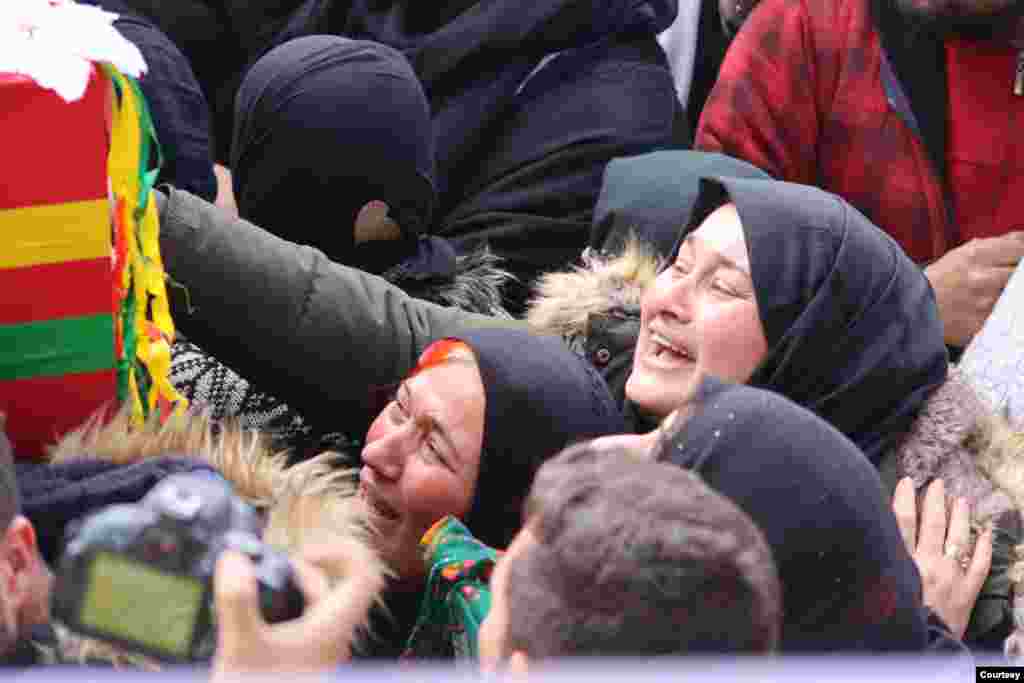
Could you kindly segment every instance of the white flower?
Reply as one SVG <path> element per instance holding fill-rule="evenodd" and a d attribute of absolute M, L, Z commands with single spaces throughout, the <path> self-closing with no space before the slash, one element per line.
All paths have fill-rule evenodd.
<path fill-rule="evenodd" d="M 28 76 L 42 87 L 53 90 L 66 101 L 71 102 L 82 98 L 87 87 L 93 62 L 109 62 L 123 73 L 139 78 L 147 69 L 139 49 L 123 37 L 112 25 L 117 15 L 92 6 L 80 5 L 70 0 L 0 0 L 0 73 L 14 73 Z"/>

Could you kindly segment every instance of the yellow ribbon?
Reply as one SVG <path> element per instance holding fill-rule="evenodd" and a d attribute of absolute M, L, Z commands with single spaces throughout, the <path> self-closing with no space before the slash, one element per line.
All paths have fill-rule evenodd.
<path fill-rule="evenodd" d="M 173 405 L 173 414 L 183 414 L 188 402 L 170 384 L 170 345 L 175 333 L 164 280 L 164 270 L 159 249 L 159 223 L 152 191 L 148 193 L 140 210 L 139 202 L 141 186 L 140 174 L 143 131 L 140 122 L 142 103 L 138 101 L 135 89 L 120 72 L 109 65 L 106 71 L 118 86 L 120 97 L 114 106 L 108 168 L 111 193 L 125 203 L 125 211 L 121 215 L 127 224 L 117 226 L 126 240 L 126 262 L 120 275 L 122 291 L 127 292 L 134 283 L 134 330 L 124 330 L 124 334 L 135 334 L 136 358 L 148 371 L 150 386 L 143 405 L 134 363 L 129 378 L 133 418 L 137 425 L 155 410 L 160 410 L 162 419 L 168 416 L 163 409 L 168 404 Z"/>

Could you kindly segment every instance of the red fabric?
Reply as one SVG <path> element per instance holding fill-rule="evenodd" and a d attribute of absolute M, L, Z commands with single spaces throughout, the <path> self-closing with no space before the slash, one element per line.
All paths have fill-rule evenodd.
<path fill-rule="evenodd" d="M 44 89 L 27 79 L 7 74 L 0 80 L 0 121 L 0 149 L 5 160 L 17 160 L 0 166 L 0 209 L 98 199 L 107 197 L 107 135 L 104 123 L 108 92 L 108 80 L 93 66 L 93 73 L 85 95 L 77 102 L 67 103 L 53 91 Z"/>
<path fill-rule="evenodd" d="M 695 145 L 697 149 L 720 152 L 749 161 L 779 179 L 819 186 L 843 197 L 892 235 L 918 263 L 937 258 L 956 243 L 946 219 L 943 193 L 921 140 L 888 103 L 881 77 L 881 43 L 866 0 L 762 0 L 731 45 L 700 119 Z"/>
<path fill-rule="evenodd" d="M 947 167 L 955 201 L 954 206 L 961 237 L 964 241 L 977 237 L 991 237 L 1024 227 L 1024 145 L 1017 120 L 1024 124 L 1024 97 L 1012 94 L 1018 50 L 1009 48 L 995 48 L 964 41 L 949 41 L 946 46 L 950 120 L 947 141 Z"/>
<path fill-rule="evenodd" d="M 54 377 L 38 377 L 0 382 L 0 412 L 7 415 L 6 430 L 14 447 L 15 454 L 21 459 L 37 459 L 45 456 L 45 447 L 56 443 L 58 437 L 79 426 L 104 406 L 112 406 L 116 398 L 117 384 L 116 369 Z"/>
<path fill-rule="evenodd" d="M 0 269 L 0 292 L 9 293 L 0 298 L 0 325 L 15 324 L 69 317 L 85 316 L 112 312 L 111 291 L 113 287 L 110 258 L 95 259 L 34 266 L 22 268 Z M 50 295 L 39 295 L 49 291 Z"/>
<path fill-rule="evenodd" d="M 109 83 L 95 66 L 84 97 L 71 104 L 25 77 L 0 73 L 0 149 L 7 163 L 0 166 L 0 209 L 6 209 L 100 199 L 108 197 L 106 110 L 109 102 Z M 39 377 L 0 382 L 0 412 L 7 414 L 6 430 L 20 458 L 44 457 L 46 445 L 55 443 L 58 436 L 76 427 L 102 407 L 116 401 L 117 389 L 116 369 L 51 377 Z M 0 270 L 0 323 L 26 322 L 111 311 L 112 272 L 109 257 L 44 266 Z M 11 292 L 22 294 L 36 292 L 36 296 L 10 297 Z"/>

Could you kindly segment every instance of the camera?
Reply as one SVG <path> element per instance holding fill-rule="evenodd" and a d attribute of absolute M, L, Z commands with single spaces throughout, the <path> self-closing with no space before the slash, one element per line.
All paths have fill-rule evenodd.
<path fill-rule="evenodd" d="M 69 629 L 166 662 L 196 662 L 212 658 L 216 646 L 214 622 L 212 574 L 220 553 L 231 548 L 252 560 L 259 586 L 260 607 L 266 622 L 275 623 L 300 617 L 305 606 L 288 559 L 259 540 L 260 521 L 257 512 L 234 494 L 229 484 L 215 473 L 175 474 L 158 483 L 139 503 L 110 505 L 75 523 L 68 531 L 66 546 L 56 578 L 52 608 L 54 617 Z"/>

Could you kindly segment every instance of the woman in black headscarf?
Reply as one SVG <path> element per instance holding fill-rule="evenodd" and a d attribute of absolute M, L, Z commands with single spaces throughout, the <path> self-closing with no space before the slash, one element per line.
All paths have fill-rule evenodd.
<path fill-rule="evenodd" d="M 970 500 L 977 528 L 997 519 L 992 570 L 966 635 L 971 643 L 1001 643 L 1011 623 L 1009 567 L 1020 536 L 1019 515 L 1007 496 L 976 463 L 990 458 L 987 440 L 966 438 L 987 433 L 987 411 L 961 373 L 947 373 L 947 359 L 934 295 L 923 273 L 889 237 L 835 195 L 800 185 L 738 177 L 745 167 L 718 155 L 676 154 L 681 172 L 664 169 L 665 159 L 650 156 L 618 161 L 605 189 L 606 204 L 621 214 L 640 210 L 654 222 L 644 233 L 660 236 L 659 247 L 674 260 L 646 289 L 641 308 L 641 332 L 626 391 L 639 431 L 687 400 L 693 382 L 707 374 L 776 391 L 825 418 L 858 445 L 878 468 L 890 492 L 903 474 L 911 475 L 920 490 L 934 477 L 945 478 L 949 495 Z M 651 349 L 664 356 L 657 341 L 672 343 L 691 353 L 696 362 L 681 362 L 670 372 L 644 362 Z M 633 208 L 622 190 L 645 170 L 663 176 Z M 682 238 L 671 251 L 663 238 L 671 226 L 669 210 L 690 218 Z M 698 270 L 709 262 L 705 277 L 680 277 L 680 270 Z M 692 189 L 689 193 L 670 190 L 669 182 Z M 747 353 L 730 353 L 730 344 Z"/>
<path fill-rule="evenodd" d="M 676 247 L 671 263 L 644 293 L 634 364 L 625 392 L 640 415 L 665 417 L 700 377 L 713 375 L 775 391 L 820 415 L 849 437 L 875 462 L 906 433 L 925 399 L 947 378 L 947 355 L 933 292 L 924 276 L 895 242 L 839 197 L 814 188 L 768 180 L 720 177 L 704 180 L 692 219 Z"/>
<path fill-rule="evenodd" d="M 622 432 L 623 420 L 599 374 L 553 338 L 538 337 L 522 331 L 476 330 L 437 341 L 425 350 L 417 367 L 400 386 L 367 432 L 359 490 L 369 509 L 377 547 L 397 576 L 385 601 L 395 619 L 376 618 L 373 630 L 377 638 L 370 648 L 375 655 L 398 655 L 411 630 L 427 575 L 419 540 L 434 522 L 450 514 L 461 519 L 481 541 L 495 547 L 505 547 L 519 528 L 523 499 L 539 466 L 574 440 Z"/>
<path fill-rule="evenodd" d="M 906 549 L 894 516 L 887 505 L 877 473 L 856 446 L 829 424 L 777 394 L 706 378 L 699 384 L 693 401 L 666 428 L 654 448 L 653 457 L 697 472 L 707 484 L 733 501 L 753 519 L 764 533 L 778 567 L 783 593 L 782 651 L 792 653 L 859 651 L 885 652 L 960 649 L 946 634 L 946 629 L 923 608 L 920 576 Z"/>

